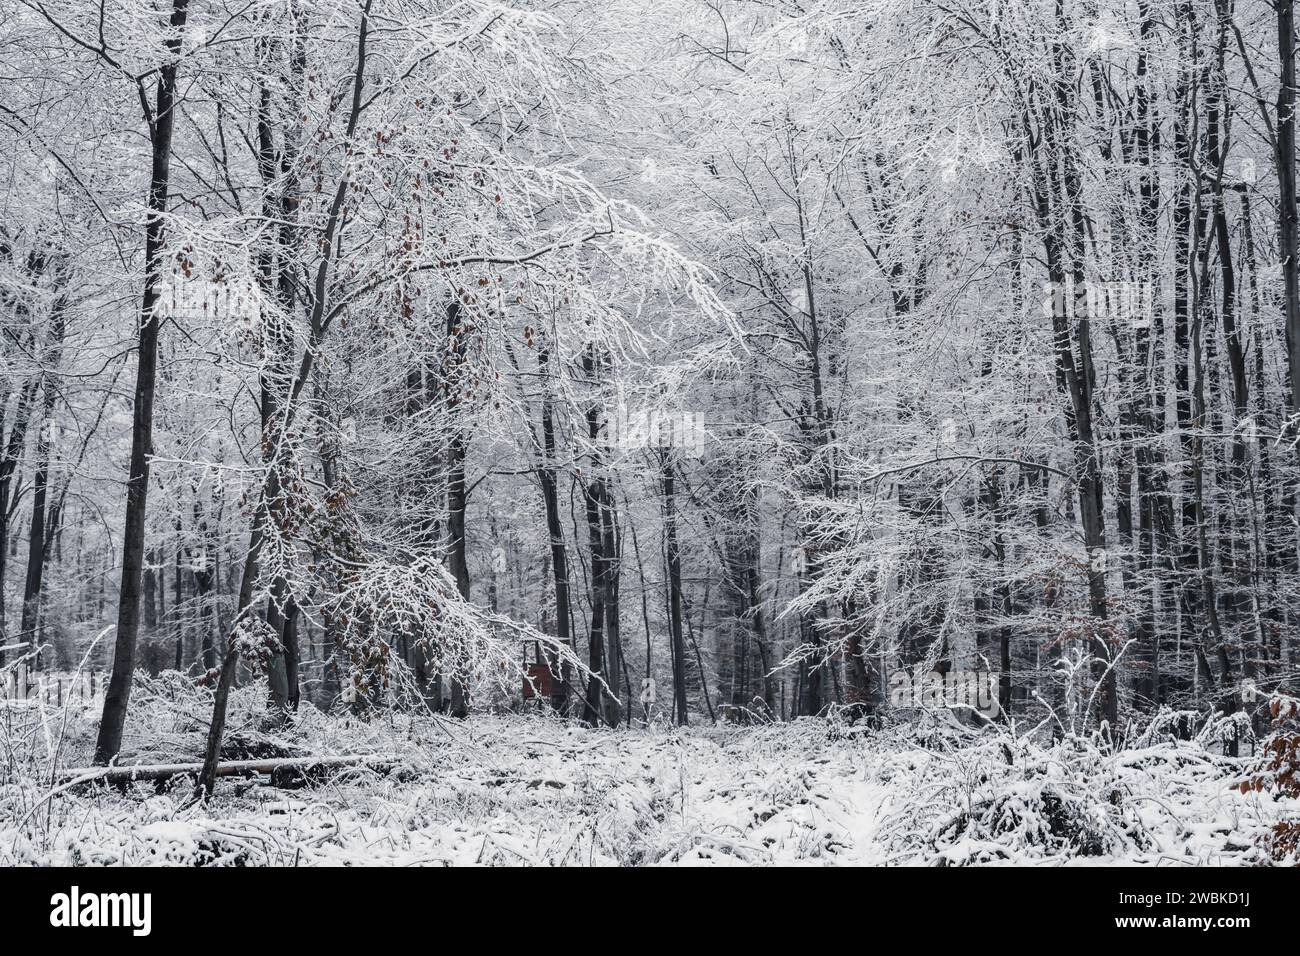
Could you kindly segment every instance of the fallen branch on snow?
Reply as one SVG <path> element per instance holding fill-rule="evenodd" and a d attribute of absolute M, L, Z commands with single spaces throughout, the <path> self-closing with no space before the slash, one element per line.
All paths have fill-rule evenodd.
<path fill-rule="evenodd" d="M 272 774 L 287 770 L 310 771 L 340 767 L 365 766 L 374 769 L 389 769 L 399 762 L 399 757 L 380 755 L 360 755 L 354 756 L 283 758 L 255 760 L 234 760 L 222 762 L 217 768 L 217 776 L 238 776 L 252 774 Z M 99 768 L 70 768 L 59 773 L 56 779 L 62 782 L 85 783 L 100 781 L 111 783 L 124 783 L 134 781 L 159 781 L 186 774 L 198 774 L 203 768 L 202 762 L 169 764 L 116 766 Z"/>

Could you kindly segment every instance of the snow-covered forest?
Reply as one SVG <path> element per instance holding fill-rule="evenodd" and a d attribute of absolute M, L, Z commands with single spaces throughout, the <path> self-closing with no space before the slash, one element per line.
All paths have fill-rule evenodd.
<path fill-rule="evenodd" d="M 1251 864 L 1297 861 L 1300 830 L 1300 225 L 1296 191 L 1296 29 L 1289 0 L 0 0 L 0 863 L 981 863 L 1072 860 Z"/>

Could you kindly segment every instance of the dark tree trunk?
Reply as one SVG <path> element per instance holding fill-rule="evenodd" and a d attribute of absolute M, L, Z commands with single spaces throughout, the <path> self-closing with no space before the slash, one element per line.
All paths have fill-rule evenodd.
<path fill-rule="evenodd" d="M 1133 629 L 1136 646 L 1137 677 L 1133 686 L 1139 702 L 1152 706 L 1159 702 L 1159 636 L 1156 630 L 1156 611 L 1160 600 L 1156 572 L 1164 538 L 1157 533 L 1160 518 L 1167 510 L 1161 437 L 1164 427 L 1163 405 L 1155 405 L 1162 392 L 1159 382 L 1163 365 L 1164 319 L 1157 290 L 1160 199 L 1154 155 L 1158 142 L 1158 128 L 1152 126 L 1148 44 L 1156 27 L 1147 1 L 1139 0 L 1140 46 L 1136 68 L 1132 160 L 1138 171 L 1138 224 L 1136 271 L 1139 282 L 1145 283 L 1150 316 L 1140 316 L 1134 336 L 1135 399 L 1129 411 L 1135 436 L 1134 465 L 1138 500 L 1136 576 L 1141 586 Z"/>
<path fill-rule="evenodd" d="M 462 386 L 461 377 L 466 337 L 465 320 L 460 303 L 452 303 L 447 310 L 447 338 L 453 345 L 447 357 L 443 375 L 444 397 L 450 420 L 451 435 L 446 452 L 446 484 L 448 535 L 448 566 L 461 597 L 468 601 L 471 587 L 467 553 L 466 522 L 467 495 L 466 470 L 467 439 L 458 422 Z M 451 674 L 450 714 L 463 719 L 468 713 L 468 696 L 463 674 Z"/>
<path fill-rule="evenodd" d="M 298 253 L 295 220 L 298 201 L 294 172 L 297 149 L 294 121 L 283 122 L 283 144 L 278 151 L 275 141 L 274 101 L 268 84 L 260 85 L 257 116 L 258 144 L 257 162 L 262 184 L 262 216 L 270 227 L 267 242 L 259 252 L 259 278 L 266 296 L 278 302 L 279 310 L 265 310 L 270 351 L 261 380 L 261 414 L 264 456 L 270 469 L 267 492 L 272 520 L 280 523 L 284 510 L 281 474 L 274 431 L 282 427 L 283 410 L 292 378 L 292 333 L 282 317 L 292 314 L 298 303 L 291 264 Z M 295 625 L 291 620 L 293 602 L 287 581 L 280 575 L 272 581 L 270 598 L 265 609 L 265 620 L 280 641 L 280 649 L 273 653 L 268 667 L 269 713 L 272 724 L 279 723 L 287 713 L 296 709 L 298 699 Z M 289 57 L 287 86 L 292 97 L 301 90 L 305 61 L 299 24 L 298 39 Z M 296 116 L 300 107 L 290 102 L 283 107 L 288 116 Z"/>
<path fill-rule="evenodd" d="M 542 460 L 539 472 L 548 533 L 555 595 L 556 621 L 556 634 L 558 641 L 572 647 L 573 631 L 570 603 L 568 559 L 561 519 L 556 468 L 556 444 L 551 386 L 548 378 L 550 359 L 549 351 L 543 344 L 538 353 L 538 367 L 543 380 L 542 423 Z M 552 703 L 557 711 L 563 712 L 567 709 L 570 684 L 569 666 L 566 661 L 562 680 L 555 683 Z"/>
<path fill-rule="evenodd" d="M 592 479 L 583 487 L 591 559 L 591 617 L 588 647 L 588 668 L 590 675 L 587 685 L 582 720 L 590 726 L 595 726 L 601 721 L 604 710 L 602 705 L 606 692 L 602 684 L 606 682 L 604 627 L 605 618 L 604 603 L 605 564 L 600 514 L 600 495 L 596 480 Z M 589 413 L 589 422 L 594 420 L 594 413 Z"/>
<path fill-rule="evenodd" d="M 50 449 L 47 439 L 42 435 L 38 442 L 36 471 L 33 478 L 33 493 L 32 516 L 29 529 L 28 556 L 21 619 L 21 638 L 35 645 L 39 644 L 40 599 L 45 561 L 44 543 Z M 42 659 L 38 654 L 36 661 L 39 668 Z"/>
<path fill-rule="evenodd" d="M 205 673 L 212 673 L 217 667 L 215 639 L 218 630 L 217 611 L 213 591 L 217 579 L 214 549 L 206 520 L 199 515 L 196 502 L 196 524 L 200 538 L 201 551 L 198 560 L 193 562 L 192 573 L 198 605 L 201 662 Z"/>
<path fill-rule="evenodd" d="M 590 672 L 582 720 L 593 727 L 604 718 L 612 727 L 618 723 L 617 662 L 610 657 L 606 631 L 611 615 L 606 607 L 610 597 L 609 580 L 611 556 L 606 550 L 613 536 L 606 533 L 606 513 L 609 507 L 606 480 L 602 473 L 603 465 L 601 445 L 604 440 L 604 424 L 601 419 L 599 397 L 593 397 L 586 410 L 588 437 L 591 444 L 591 472 L 583 488 L 590 552 L 591 623 L 589 635 L 588 662 Z M 598 381 L 596 356 L 591 346 L 583 354 L 583 367 L 588 381 L 594 390 Z"/>
<path fill-rule="evenodd" d="M 678 542 L 675 493 L 675 471 L 669 451 L 665 450 L 661 452 L 661 476 L 664 499 L 664 524 L 666 544 L 666 555 L 669 585 L 669 618 L 674 700 L 674 714 L 677 725 L 685 726 L 688 722 L 685 663 L 685 643 L 683 634 L 681 568 Z"/>
<path fill-rule="evenodd" d="M 65 300 L 61 294 L 52 309 L 50 340 L 43 356 L 43 398 L 37 438 L 36 469 L 33 479 L 33 501 L 28 543 L 28 556 L 21 621 L 21 636 L 35 645 L 39 645 L 40 603 L 43 577 L 48 551 L 46 546 L 47 530 L 47 503 L 52 441 L 53 413 L 58 392 L 56 370 L 61 360 L 65 330 Z M 39 667 L 41 658 L 38 654 L 36 659 Z M 65 281 L 60 273 L 57 280 Z"/>
<path fill-rule="evenodd" d="M 1194 64 L 1194 28 L 1192 6 L 1184 0 L 1174 8 L 1180 57 L 1186 65 L 1181 67 L 1175 96 L 1177 104 L 1173 133 L 1175 192 L 1172 216 L 1173 242 L 1173 340 L 1174 402 L 1182 468 L 1177 511 L 1181 526 L 1175 555 L 1179 604 L 1179 646 L 1189 649 L 1198 645 L 1197 623 L 1202 615 L 1196 508 L 1192 416 L 1191 368 L 1193 359 L 1191 346 L 1193 261 L 1201 245 L 1202 220 L 1194 214 L 1194 193 L 1196 185 L 1192 133 L 1196 79 Z"/>
<path fill-rule="evenodd" d="M 146 631 L 153 632 L 158 626 L 157 574 L 155 568 L 157 560 L 157 551 L 152 549 L 147 554 L 142 578 L 143 622 Z"/>
<path fill-rule="evenodd" d="M 176 621 L 176 631 L 174 649 L 174 669 L 180 671 L 184 669 L 184 654 L 187 629 L 185 617 L 181 612 L 185 599 L 183 567 L 185 548 L 182 520 L 178 515 L 176 522 L 177 539 L 173 572 L 174 596 L 174 610 Z"/>
<path fill-rule="evenodd" d="M 1065 417 L 1073 445 L 1080 521 L 1088 563 L 1086 572 L 1092 628 L 1089 644 L 1093 659 L 1093 675 L 1100 687 L 1097 696 L 1098 716 L 1115 728 L 1118 707 L 1115 670 L 1112 666 L 1106 580 L 1106 544 L 1103 513 L 1103 491 L 1100 443 L 1094 429 L 1094 402 L 1095 372 L 1092 361 L 1086 278 L 1082 254 L 1085 231 L 1081 201 L 1081 186 L 1073 144 L 1075 107 L 1072 83 L 1073 60 L 1064 42 L 1054 42 L 1055 84 L 1051 94 L 1055 109 L 1044 120 L 1041 156 L 1036 143 L 1030 146 L 1038 165 L 1035 203 L 1043 237 L 1049 281 L 1053 290 L 1051 302 L 1056 373 L 1068 400 Z"/>
<path fill-rule="evenodd" d="M 173 0 L 167 44 L 168 58 L 159 70 L 150 133 L 152 164 L 146 228 L 144 285 L 138 334 L 137 371 L 133 410 L 132 439 L 124 531 L 117 629 L 112 668 L 96 745 L 95 763 L 106 764 L 120 751 L 136 657 L 146 528 L 146 515 L 160 318 L 157 309 L 170 181 L 171 142 L 174 127 L 176 86 L 183 32 L 187 18 L 189 0 Z"/>
<path fill-rule="evenodd" d="M 1277 101 L 1277 149 L 1276 164 L 1279 187 L 1279 234 L 1281 259 L 1284 281 L 1284 307 L 1286 338 L 1288 353 L 1288 380 L 1292 412 L 1300 411 L 1300 272 L 1296 182 L 1296 143 L 1295 120 L 1296 94 L 1294 0 L 1276 0 L 1280 82 Z"/>
<path fill-rule="evenodd" d="M 0 647 L 7 642 L 7 629 L 4 585 L 10 549 L 11 496 L 14 478 L 25 444 L 34 402 L 42 379 L 34 373 L 18 390 L 13 421 L 0 460 Z M 15 311 L 25 313 L 29 310 L 20 298 L 15 304 Z M 32 338 L 29 334 L 21 347 L 30 347 Z M 4 659 L 4 652 L 0 650 L 0 664 Z"/>
<path fill-rule="evenodd" d="M 619 677 L 627 677 L 621 640 L 619 589 L 621 565 L 617 516 L 613 494 L 610 485 L 611 479 L 607 477 L 601 480 L 601 507 L 600 512 L 602 547 L 604 559 L 604 600 L 607 679 L 610 691 L 607 718 L 610 726 L 617 726 L 621 719 Z M 630 686 L 628 716 L 631 717 Z"/>
<path fill-rule="evenodd" d="M 345 167 L 336 185 L 319 245 L 320 258 L 315 270 L 311 308 L 309 316 L 310 339 L 302 355 L 285 403 L 282 428 L 287 429 L 292 423 L 297 401 L 313 373 L 316 358 L 327 329 L 326 308 L 335 244 L 338 240 L 344 202 L 351 176 Z M 230 690 L 233 686 L 240 656 L 237 642 L 228 640 L 214 701 L 203 767 L 196 789 L 200 796 L 210 795 L 214 788 L 228 708 Z M 271 521 L 265 491 L 253 516 L 249 546 L 244 563 L 233 630 L 239 628 L 250 613 L 258 559 Z M 372 0 L 366 0 L 360 15 L 356 64 L 345 138 L 350 142 L 355 135 L 362 110 L 369 31 L 369 12 Z M 278 454 L 278 446 L 271 453 Z"/>

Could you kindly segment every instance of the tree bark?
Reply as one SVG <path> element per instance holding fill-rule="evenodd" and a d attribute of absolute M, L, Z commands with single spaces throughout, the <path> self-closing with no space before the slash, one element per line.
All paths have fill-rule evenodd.
<path fill-rule="evenodd" d="M 320 242 L 320 255 L 314 278 L 314 291 L 309 319 L 310 339 L 299 361 L 298 369 L 285 401 L 281 435 L 291 426 L 300 394 L 311 377 L 319 350 L 327 330 L 326 309 L 333 254 L 341 224 L 343 206 L 350 180 L 350 170 L 345 166 L 337 182 Z M 203 767 L 196 790 L 200 796 L 209 796 L 214 789 L 229 700 L 238 665 L 239 649 L 235 641 L 228 640 L 214 701 Z M 253 517 L 248 551 L 245 558 L 233 631 L 250 612 L 259 556 L 270 522 L 265 488 Z M 366 0 L 361 12 L 359 25 L 357 58 L 346 130 L 346 141 L 353 141 L 363 107 L 362 97 L 367 59 L 367 41 L 370 30 L 369 12 L 372 0 Z M 272 454 L 280 453 L 278 440 Z"/>
<path fill-rule="evenodd" d="M 1294 0 L 1276 0 L 1280 82 L 1277 100 L 1277 146 L 1276 165 L 1279 188 L 1279 237 L 1284 286 L 1284 310 L 1288 363 L 1289 401 L 1293 414 L 1300 414 L 1300 270 L 1296 181 L 1296 141 L 1295 118 L 1296 94 Z"/>
<path fill-rule="evenodd" d="M 65 329 L 65 300 L 61 293 L 52 310 L 50 341 L 43 358 L 43 400 L 37 440 L 36 458 L 37 464 L 33 480 L 33 501 L 28 543 L 28 555 L 21 623 L 21 636 L 38 646 L 42 584 L 47 552 L 46 543 L 46 516 L 52 440 L 50 432 L 53 427 L 53 413 L 57 397 L 56 370 L 61 359 Z M 39 653 L 36 659 L 38 667 L 41 659 Z"/>
<path fill-rule="evenodd" d="M 136 658 L 146 529 L 146 512 L 152 442 L 153 406 L 157 368 L 157 351 L 161 318 L 157 311 L 165 238 L 165 219 L 169 199 L 171 150 L 176 108 L 176 88 L 183 32 L 187 21 L 189 0 L 173 0 L 166 47 L 169 59 L 160 68 L 150 126 L 152 159 L 145 247 L 145 273 L 138 334 L 137 375 L 134 398 L 131 447 L 116 636 L 111 677 L 106 695 L 95 750 L 95 763 L 106 764 L 120 751 Z"/>
<path fill-rule="evenodd" d="M 681 567 L 677 533 L 675 490 L 675 472 L 669 450 L 661 450 L 661 477 L 664 499 L 664 525 L 666 544 L 666 555 L 669 585 L 669 615 L 671 658 L 672 663 L 675 723 L 684 727 L 689 721 L 686 688 L 685 657 L 685 642 L 683 633 Z"/>
<path fill-rule="evenodd" d="M 550 549 L 556 608 L 556 636 L 562 642 L 572 647 L 573 629 L 570 602 L 568 557 L 561 520 L 556 467 L 556 443 L 554 421 L 554 406 L 549 378 L 550 355 L 548 347 L 543 344 L 538 352 L 538 366 L 543 381 L 542 420 L 542 461 L 539 471 Z M 565 662 L 562 680 L 553 683 L 554 690 L 552 706 L 562 714 L 567 707 L 570 685 L 569 665 Z"/>
<path fill-rule="evenodd" d="M 464 360 L 465 337 L 461 304 L 454 302 L 447 309 L 447 339 L 454 344 L 447 358 L 443 376 L 444 398 L 450 420 L 451 434 L 446 452 L 446 489 L 448 524 L 448 566 L 461 596 L 468 601 L 471 585 L 467 553 L 466 523 L 467 491 L 466 473 L 467 438 L 458 421 L 461 388 L 461 365 Z M 450 712 L 453 717 L 464 718 L 468 712 L 468 697 L 463 675 L 453 673 L 450 677 Z"/>

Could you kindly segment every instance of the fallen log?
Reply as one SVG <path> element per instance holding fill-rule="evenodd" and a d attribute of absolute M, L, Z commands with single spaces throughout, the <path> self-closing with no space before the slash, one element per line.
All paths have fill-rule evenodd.
<path fill-rule="evenodd" d="M 282 758 L 254 760 L 232 760 L 219 763 L 216 776 L 245 776 L 255 774 L 277 775 L 292 771 L 301 774 L 343 767 L 362 766 L 379 770 L 391 769 L 400 759 L 391 755 L 359 755 L 353 756 Z M 56 775 L 56 781 L 69 785 L 102 781 L 107 783 L 120 784 L 136 781 L 161 781 L 187 774 L 198 774 L 204 765 L 200 762 L 186 763 L 79 768 L 69 768 Z"/>

